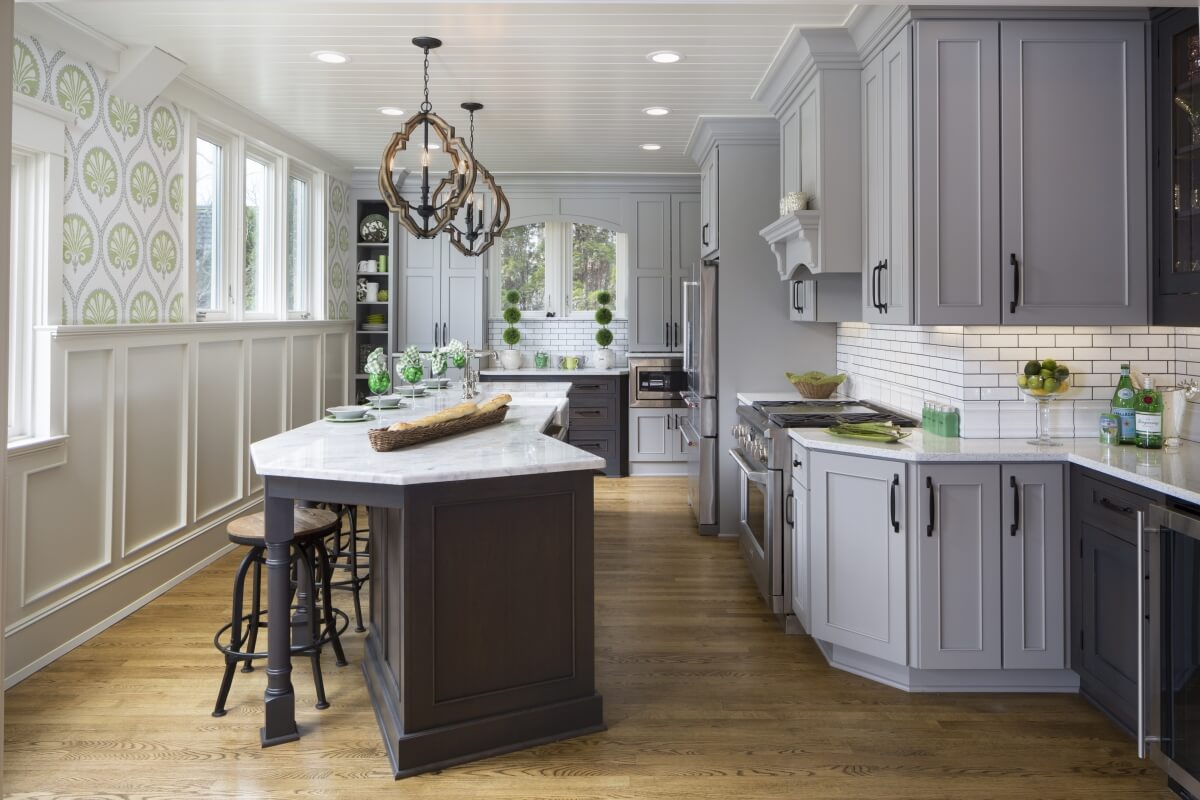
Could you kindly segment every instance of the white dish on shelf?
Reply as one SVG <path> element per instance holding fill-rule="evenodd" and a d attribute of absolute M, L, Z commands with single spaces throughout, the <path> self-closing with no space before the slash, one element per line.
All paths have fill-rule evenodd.
<path fill-rule="evenodd" d="M 387 323 L 363 323 L 361 327 L 363 330 L 374 331 L 387 331 Z"/>

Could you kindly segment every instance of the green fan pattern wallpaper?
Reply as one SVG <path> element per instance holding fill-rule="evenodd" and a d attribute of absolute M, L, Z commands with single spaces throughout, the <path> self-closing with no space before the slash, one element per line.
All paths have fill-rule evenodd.
<path fill-rule="evenodd" d="M 63 324 L 104 324 L 184 322 L 187 261 L 181 247 L 184 212 L 183 182 L 185 142 L 182 115 L 174 104 L 156 101 L 142 108 L 108 92 L 108 77 L 86 62 L 75 60 L 62 50 L 47 49 L 34 37 L 18 35 L 13 42 L 13 90 L 75 114 L 76 124 L 67 125 L 63 236 Z"/>
<path fill-rule="evenodd" d="M 326 262 L 327 266 L 326 311 L 327 318 L 333 320 L 351 319 L 354 305 L 355 268 L 353 242 L 352 215 L 350 211 L 349 184 L 328 176 L 326 190 L 327 205 L 326 212 Z"/>

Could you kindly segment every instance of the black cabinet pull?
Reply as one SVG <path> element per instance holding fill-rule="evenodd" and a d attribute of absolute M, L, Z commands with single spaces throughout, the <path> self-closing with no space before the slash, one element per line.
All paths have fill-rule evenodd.
<path fill-rule="evenodd" d="M 797 286 L 797 282 L 793 281 L 791 284 L 791 298 L 792 310 L 799 311 L 797 296 L 798 292 Z"/>
<path fill-rule="evenodd" d="M 680 335 L 679 322 L 673 323 L 674 329 L 674 346 L 679 348 L 680 344 Z"/>
<path fill-rule="evenodd" d="M 927 526 L 927 537 L 932 537 L 936 522 L 935 514 L 936 510 L 935 496 L 936 494 L 931 477 L 926 476 L 926 485 L 928 490 L 929 506 L 929 520 Z"/>
<path fill-rule="evenodd" d="M 598 384 L 575 384 L 573 389 L 590 390 L 598 390 L 602 387 Z"/>
<path fill-rule="evenodd" d="M 878 293 L 879 299 L 879 306 L 881 313 L 886 313 L 888 309 L 888 303 L 882 300 L 882 290 L 884 274 L 888 271 L 888 262 L 886 258 L 879 264 L 879 289 Z"/>
<path fill-rule="evenodd" d="M 802 466 L 802 462 L 796 459 L 792 459 L 792 465 L 794 468 L 798 468 Z"/>
<path fill-rule="evenodd" d="M 707 235 L 707 231 L 709 227 L 709 223 L 704 223 L 702 227 L 702 244 L 706 246 L 709 244 Z"/>
<path fill-rule="evenodd" d="M 897 490 L 900 483 L 900 479 L 898 474 L 894 474 L 890 489 L 890 504 L 891 522 L 894 532 L 900 532 L 900 523 L 897 517 Z"/>
<path fill-rule="evenodd" d="M 882 313 L 886 309 L 879 299 L 881 294 L 881 272 L 884 268 L 882 261 L 872 269 L 871 287 L 872 293 L 872 303 L 874 308 Z"/>
<path fill-rule="evenodd" d="M 1015 475 L 1010 475 L 1010 486 L 1013 491 L 1013 521 L 1010 527 L 1010 536 L 1016 536 L 1019 528 L 1020 512 L 1020 489 Z"/>
<path fill-rule="evenodd" d="M 789 491 L 785 500 L 785 523 L 789 525 L 794 525 L 794 519 L 791 512 L 792 510 L 792 501 L 794 497 L 794 492 Z"/>
<path fill-rule="evenodd" d="M 442 328 L 442 345 L 448 344 L 448 323 L 443 323 Z"/>
<path fill-rule="evenodd" d="M 664 322 L 664 346 L 669 346 L 671 341 L 670 328 L 670 322 Z"/>
<path fill-rule="evenodd" d="M 438 342 L 439 325 L 435 321 L 434 326 L 434 346 L 437 347 L 439 343 Z"/>
<path fill-rule="evenodd" d="M 574 412 L 579 416 L 599 416 L 602 412 L 598 409 L 578 409 Z"/>
<path fill-rule="evenodd" d="M 1126 506 L 1118 506 L 1106 497 L 1104 497 L 1099 502 L 1100 505 L 1110 510 L 1126 515 L 1132 514 L 1134 510 L 1133 508 Z"/>
<path fill-rule="evenodd" d="M 807 296 L 806 298 L 807 290 L 806 285 L 801 281 L 797 282 L 798 293 L 801 298 L 800 303 L 797 309 L 802 315 L 806 304 Z"/>
<path fill-rule="evenodd" d="M 1010 253 L 1010 263 L 1013 273 L 1013 293 L 1010 302 L 1010 315 L 1015 313 L 1020 295 L 1020 273 L 1019 264 L 1015 253 Z"/>

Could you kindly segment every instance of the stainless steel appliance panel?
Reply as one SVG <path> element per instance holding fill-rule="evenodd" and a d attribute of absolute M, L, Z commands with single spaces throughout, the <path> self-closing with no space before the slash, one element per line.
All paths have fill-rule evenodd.
<path fill-rule="evenodd" d="M 683 368 L 683 356 L 666 356 L 662 357 L 632 357 L 628 359 L 629 372 L 629 407 L 684 407 L 684 401 L 681 395 L 687 391 L 687 375 Z"/>
<path fill-rule="evenodd" d="M 702 533 L 713 533 L 718 521 L 717 514 L 716 476 L 718 471 L 717 456 L 717 440 L 713 437 L 701 437 L 688 417 L 680 422 L 680 431 L 683 435 L 688 454 L 688 500 Z M 713 480 L 703 480 L 706 475 Z"/>
<path fill-rule="evenodd" d="M 739 542 L 744 557 L 761 594 L 773 613 L 783 613 L 782 558 L 782 475 L 781 471 L 754 467 L 738 450 L 730 450 L 729 454 L 740 472 Z"/>

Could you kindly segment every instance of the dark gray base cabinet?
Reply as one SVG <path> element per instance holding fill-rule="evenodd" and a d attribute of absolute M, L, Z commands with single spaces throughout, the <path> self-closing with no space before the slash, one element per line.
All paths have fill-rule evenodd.
<path fill-rule="evenodd" d="M 628 393 L 628 377 L 624 375 L 599 376 L 587 375 L 576 377 L 522 373 L 483 375 L 482 382 L 572 382 L 569 400 L 567 443 L 605 458 L 607 465 L 603 472 L 608 477 L 623 477 L 629 474 L 627 449 L 629 424 Z"/>
<path fill-rule="evenodd" d="M 1137 594 L 1141 585 L 1137 575 L 1136 514 L 1163 497 L 1080 467 L 1072 471 L 1072 559 L 1071 666 L 1080 676 L 1080 692 L 1131 734 L 1136 724 L 1137 702 Z"/>

